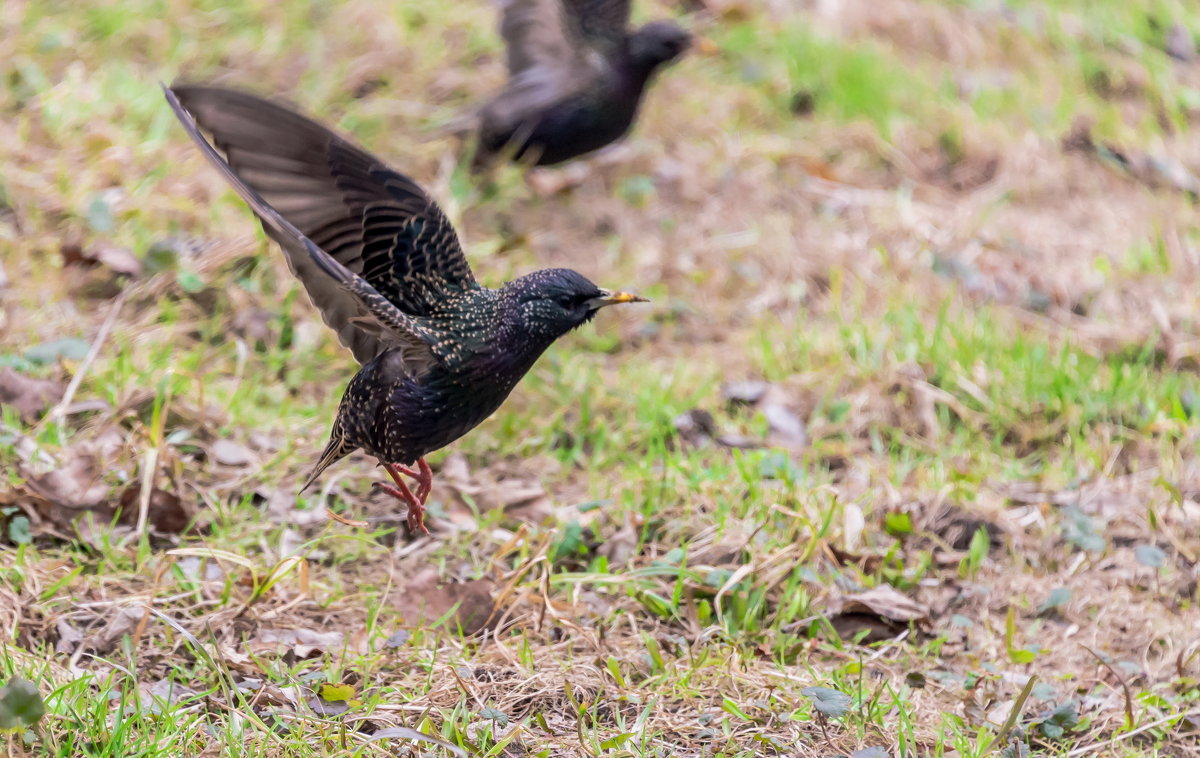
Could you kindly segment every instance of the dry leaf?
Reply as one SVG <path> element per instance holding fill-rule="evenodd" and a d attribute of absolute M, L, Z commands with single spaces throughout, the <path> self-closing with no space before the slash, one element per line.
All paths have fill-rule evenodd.
<path fill-rule="evenodd" d="M 31 422 L 35 420 L 53 403 L 61 399 L 65 388 L 61 383 L 50 380 L 28 377 L 10 368 L 0 369 L 0 406 L 13 406 L 24 421 Z"/>
<path fill-rule="evenodd" d="M 170 679 L 160 679 L 149 685 L 143 683 L 139 684 L 139 689 L 145 699 L 148 711 L 153 714 L 157 714 L 174 707 L 188 698 L 195 696 L 199 692 Z"/>
<path fill-rule="evenodd" d="M 55 626 L 58 637 L 55 643 L 55 652 L 69 655 L 73 653 L 80 643 L 84 638 L 83 633 L 73 626 L 67 618 L 61 617 L 56 621 Z"/>
<path fill-rule="evenodd" d="M 296 507 L 297 498 L 294 491 L 280 488 L 267 491 L 257 490 L 256 494 L 266 500 L 265 512 L 272 521 L 298 527 L 325 522 L 327 518 L 323 510 L 316 508 L 301 509 Z"/>
<path fill-rule="evenodd" d="M 482 512 L 500 508 L 516 519 L 539 524 L 552 515 L 553 511 L 547 492 L 541 483 L 533 479 L 513 475 L 501 466 L 488 468 L 472 474 L 464 456 L 456 454 L 448 457 L 439 472 L 438 485 L 453 491 L 465 503 L 469 499 Z M 473 516 L 467 508 L 450 508 L 451 520 L 461 525 L 473 524 Z"/>
<path fill-rule="evenodd" d="M 417 575 L 408 583 L 406 591 L 399 593 L 394 605 L 403 618 L 404 623 L 413 626 L 429 626 L 456 609 L 444 622 L 449 629 L 457 632 L 460 627 L 463 634 L 470 635 L 489 627 L 495 620 L 493 594 L 496 584 L 489 579 L 479 579 L 458 583 L 436 583 L 436 569 L 429 569 Z"/>
<path fill-rule="evenodd" d="M 102 655 L 112 651 L 125 635 L 132 635 L 147 613 L 147 609 L 141 605 L 128 605 L 117 608 L 104 627 L 90 636 L 85 644 L 93 651 Z"/>
<path fill-rule="evenodd" d="M 579 186 L 584 183 L 591 174 L 592 170 L 588 162 L 574 162 L 561 168 L 543 169 L 535 169 L 526 173 L 525 178 L 526 183 L 539 197 L 548 198 Z"/>
<path fill-rule="evenodd" d="M 805 424 L 799 415 L 783 404 L 773 403 L 763 403 L 760 409 L 768 423 L 770 431 L 770 441 L 772 445 L 794 449 L 808 446 L 808 437 Z"/>
<path fill-rule="evenodd" d="M 862 536 L 866 523 L 864 514 L 860 506 L 855 503 L 847 503 L 843 510 L 843 545 L 847 553 L 856 554 L 862 543 Z"/>
<path fill-rule="evenodd" d="M 181 499 L 173 493 L 154 487 L 151 492 L 147 515 L 148 522 L 155 531 L 166 534 L 181 534 L 191 521 L 191 515 Z M 119 523 L 131 526 L 136 524 L 140 507 L 141 485 L 135 482 L 126 488 L 120 499 L 120 508 Z"/>
<path fill-rule="evenodd" d="M 25 487 L 36 496 L 56 506 L 69 509 L 92 509 L 103 505 L 108 492 L 108 487 L 103 481 L 97 459 L 94 455 L 85 453 L 72 456 L 65 465 L 40 476 L 26 476 Z"/>
<path fill-rule="evenodd" d="M 329 652 L 334 653 L 342 650 L 345 638 L 342 632 L 319 632 L 308 629 L 275 629 L 267 628 L 260 630 L 254 639 L 247 644 L 251 651 L 256 653 L 271 652 L 278 654 L 290 651 L 299 659 L 311 657 L 315 653 Z"/>
<path fill-rule="evenodd" d="M 1180 23 L 1174 23 L 1167 31 L 1164 41 L 1164 49 L 1172 58 L 1187 63 L 1196 57 L 1196 44 L 1188 27 Z"/>
<path fill-rule="evenodd" d="M 142 274 L 142 263 L 128 248 L 107 244 L 101 244 L 87 250 L 78 244 L 69 243 L 62 245 L 61 252 L 66 266 L 96 267 L 101 265 L 116 274 L 137 277 Z"/>
<path fill-rule="evenodd" d="M 890 639 L 908 627 L 909 623 L 923 624 L 928 621 L 928 608 L 887 585 L 881 585 L 864 592 L 830 598 L 825 614 L 843 640 L 854 638 L 864 631 L 868 632 L 861 642 L 865 644 Z"/>
<path fill-rule="evenodd" d="M 237 310 L 231 324 L 231 330 L 238 336 L 251 343 L 260 343 L 267 344 L 271 339 L 271 330 L 270 325 L 273 313 L 261 308 L 251 307 Z"/>
<path fill-rule="evenodd" d="M 682 440 L 691 445 L 700 445 L 716 435 L 716 424 L 713 415 L 708 411 L 701 409 L 692 409 L 681 414 L 674 419 L 675 430 Z"/>
<path fill-rule="evenodd" d="M 759 380 L 747 380 L 727 383 L 722 386 L 722 395 L 729 404 L 735 406 L 753 406 L 760 402 L 767 393 L 770 387 L 770 383 Z"/>
<path fill-rule="evenodd" d="M 225 466 L 238 467 L 250 465 L 254 461 L 254 456 L 248 448 L 240 444 L 227 439 L 218 439 L 212 445 L 209 452 L 217 463 Z"/>
<path fill-rule="evenodd" d="M 603 540 L 597 549 L 597 553 L 607 558 L 610 570 L 626 566 L 635 553 L 639 540 L 639 530 L 635 528 L 633 524 L 627 522 L 623 527 Z"/>

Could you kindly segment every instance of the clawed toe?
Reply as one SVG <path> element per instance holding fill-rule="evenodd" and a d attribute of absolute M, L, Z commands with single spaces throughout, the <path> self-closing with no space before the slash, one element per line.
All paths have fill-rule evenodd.
<path fill-rule="evenodd" d="M 414 470 L 397 464 L 382 464 L 395 482 L 395 486 L 384 483 L 375 483 L 383 490 L 405 502 L 409 510 L 407 523 L 410 531 L 429 533 L 424 523 L 425 505 L 432 490 L 432 471 L 423 458 L 418 460 L 418 469 Z M 415 480 L 416 486 L 415 494 L 401 476 L 410 476 Z"/>

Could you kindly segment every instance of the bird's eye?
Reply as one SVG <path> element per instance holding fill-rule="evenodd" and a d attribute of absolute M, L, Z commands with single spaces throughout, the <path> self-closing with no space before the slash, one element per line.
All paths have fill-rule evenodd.
<path fill-rule="evenodd" d="M 574 298 L 569 295 L 561 295 L 557 297 L 557 303 L 563 308 L 569 310 L 574 307 Z"/>

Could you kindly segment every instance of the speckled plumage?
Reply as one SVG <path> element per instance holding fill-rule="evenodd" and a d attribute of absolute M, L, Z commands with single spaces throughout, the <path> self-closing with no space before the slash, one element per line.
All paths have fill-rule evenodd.
<path fill-rule="evenodd" d="M 674 23 L 659 20 L 632 31 L 628 28 L 630 0 L 505 0 L 500 31 L 506 42 L 509 80 L 505 88 L 479 111 L 477 166 L 486 164 L 494 155 L 510 150 L 514 158 L 540 165 L 555 164 L 594 151 L 622 137 L 632 124 L 647 83 L 658 68 L 680 57 L 690 44 L 690 36 Z"/>
<path fill-rule="evenodd" d="M 213 87 L 177 86 L 166 90 L 167 99 L 196 144 L 253 209 L 328 324 L 363 365 L 345 390 L 327 447 L 306 482 L 305 488 L 327 467 L 360 447 L 387 466 L 410 465 L 462 436 L 494 412 L 546 348 L 565 333 L 591 319 L 601 306 L 641 299 L 601 289 L 577 272 L 560 268 L 537 271 L 492 290 L 476 282 L 454 230 L 440 209 L 414 182 L 322 126 L 279 105 L 242 92 Z M 200 128 L 210 133 L 224 157 L 201 135 Z"/>

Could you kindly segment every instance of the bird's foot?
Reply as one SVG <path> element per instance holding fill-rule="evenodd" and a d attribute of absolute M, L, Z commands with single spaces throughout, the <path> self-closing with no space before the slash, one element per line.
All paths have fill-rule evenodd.
<path fill-rule="evenodd" d="M 417 470 L 394 464 L 382 464 L 395 483 L 395 487 L 382 483 L 377 484 L 381 489 L 406 503 L 409 509 L 407 522 L 410 532 L 421 531 L 428 535 L 428 530 L 424 523 L 425 506 L 432 488 L 432 470 L 422 457 L 418 462 Z M 411 476 L 417 484 L 416 494 L 412 491 L 401 475 Z"/>
<path fill-rule="evenodd" d="M 423 505 L 427 502 L 432 489 L 433 471 L 423 457 L 417 460 L 417 470 L 396 464 L 383 464 L 394 480 L 399 481 L 399 475 L 404 474 L 414 479 L 416 483 L 416 495 Z"/>
<path fill-rule="evenodd" d="M 407 525 L 410 532 L 415 533 L 419 531 L 429 534 L 428 530 L 424 523 L 424 506 L 416 496 L 402 480 L 397 480 L 399 486 L 395 487 L 386 483 L 376 482 L 375 486 L 405 503 L 408 508 Z"/>

